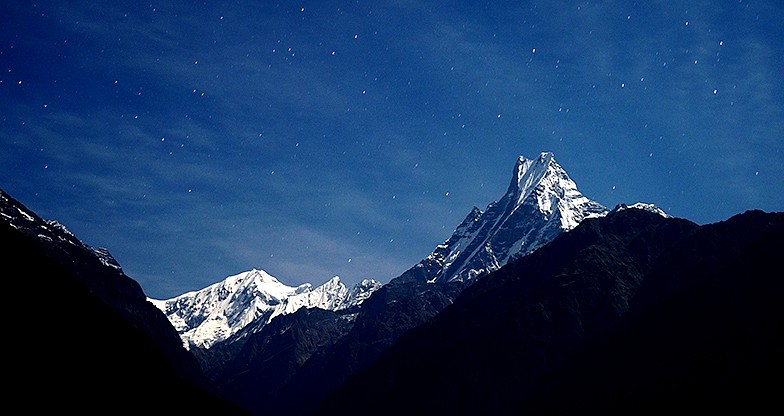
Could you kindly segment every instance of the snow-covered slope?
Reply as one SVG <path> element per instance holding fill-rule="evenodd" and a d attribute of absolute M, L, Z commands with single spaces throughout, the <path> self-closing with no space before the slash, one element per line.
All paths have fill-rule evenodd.
<path fill-rule="evenodd" d="M 529 253 L 548 243 L 561 233 L 573 229 L 585 218 L 604 216 L 610 211 L 600 204 L 582 195 L 562 167 L 556 162 L 552 153 L 543 151 L 535 160 L 520 156 L 513 169 L 511 182 L 506 193 L 499 201 L 489 204 L 484 211 L 474 208 L 447 241 L 440 245 L 425 259 L 414 267 L 423 269 L 424 273 L 417 274 L 427 276 L 428 281 L 443 284 L 454 281 L 468 281 L 498 269 L 513 259 Z"/>
<path fill-rule="evenodd" d="M 250 324 L 257 321 L 266 324 L 279 315 L 292 313 L 303 307 L 310 308 L 316 307 L 329 310 L 343 310 L 359 304 L 382 284 L 372 280 L 366 280 L 348 289 L 337 276 L 315 288 L 309 283 L 294 287 L 285 285 L 264 271 L 254 269 L 249 271 L 228 277 L 222 281 L 197 291 L 189 292 L 168 300 L 147 299 L 164 312 L 180 335 L 186 348 L 193 346 L 207 348 L 232 336 Z M 256 325 L 256 330 L 260 329 L 264 325 Z"/>

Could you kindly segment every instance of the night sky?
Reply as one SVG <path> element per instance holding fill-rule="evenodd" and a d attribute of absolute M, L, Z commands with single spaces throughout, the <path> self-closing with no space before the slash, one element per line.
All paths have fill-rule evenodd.
<path fill-rule="evenodd" d="M 89 246 L 106 247 L 151 298 L 169 298 L 252 268 L 262 268 L 286 284 L 321 283 L 338 274 L 348 285 L 367 277 L 385 282 L 414 265 L 448 237 L 474 205 L 482 209 L 505 193 L 517 156 L 533 157 L 550 150 L 585 195 L 611 208 L 619 203 L 650 202 L 670 213 L 702 224 L 719 221 L 749 209 L 784 211 L 784 5 L 779 1 L 425 2 L 399 1 L 197 2 L 2 2 L 0 13 L 0 187 L 44 218 L 59 220 Z"/>

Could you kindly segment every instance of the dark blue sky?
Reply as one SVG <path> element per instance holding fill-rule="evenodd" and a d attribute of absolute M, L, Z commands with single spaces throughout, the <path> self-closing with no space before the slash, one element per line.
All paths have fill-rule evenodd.
<path fill-rule="evenodd" d="M 715 222 L 749 209 L 784 211 L 784 7 L 779 1 L 545 2 L 422 2 L 402 1 L 197 2 L 3 2 L 0 9 L 0 186 L 46 219 L 58 219 L 89 245 L 107 247 L 150 297 L 165 298 L 201 288 L 248 268 L 262 268 L 291 286 L 307 281 L 319 284 L 338 274 L 349 284 L 366 277 L 388 282 L 427 255 L 449 235 L 474 205 L 483 208 L 504 194 L 516 158 L 551 150 L 585 195 L 605 205 L 643 201 L 699 223 Z"/>

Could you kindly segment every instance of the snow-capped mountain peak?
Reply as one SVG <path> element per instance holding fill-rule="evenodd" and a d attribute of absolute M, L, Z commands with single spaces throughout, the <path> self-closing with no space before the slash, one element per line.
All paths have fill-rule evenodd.
<path fill-rule="evenodd" d="M 419 276 L 424 275 L 431 283 L 445 283 L 453 281 L 468 281 L 497 269 L 513 259 L 529 253 L 547 243 L 563 232 L 571 230 L 586 218 L 606 215 L 609 210 L 600 204 L 582 195 L 566 172 L 556 161 L 552 152 L 543 152 L 536 158 L 531 160 L 521 155 L 516 161 L 508 190 L 501 199 L 488 205 L 484 212 L 475 207 L 459 226 L 448 240 L 441 244 L 425 259 L 414 267 L 420 269 Z"/>
<path fill-rule="evenodd" d="M 307 283 L 295 287 L 284 284 L 263 270 L 254 269 L 230 276 L 219 282 L 197 291 L 189 292 L 167 300 L 147 299 L 164 312 L 180 335 L 186 348 L 193 346 L 207 348 L 238 333 L 253 322 L 255 330 L 259 330 L 276 316 L 292 313 L 303 307 L 310 308 L 316 307 L 329 310 L 340 310 L 349 308 L 362 302 L 374 291 L 380 287 L 380 283 L 370 280 L 363 281 L 349 290 L 337 275 L 316 288 Z"/>

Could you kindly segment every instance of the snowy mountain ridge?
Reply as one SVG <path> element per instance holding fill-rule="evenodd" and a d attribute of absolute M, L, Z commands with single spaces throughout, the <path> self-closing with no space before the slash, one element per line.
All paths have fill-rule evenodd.
<path fill-rule="evenodd" d="M 253 322 L 260 321 L 266 324 L 277 316 L 292 313 L 302 308 L 318 308 L 337 311 L 350 308 L 363 302 L 370 294 L 382 285 L 378 282 L 367 279 L 349 288 L 336 276 L 314 289 L 310 282 L 294 287 L 284 284 L 263 270 L 252 269 L 232 276 L 200 290 L 189 292 L 167 300 L 147 299 L 163 312 L 181 336 L 184 346 L 189 349 L 193 346 L 207 348 L 236 334 Z M 264 326 L 257 326 L 257 330 Z"/>

